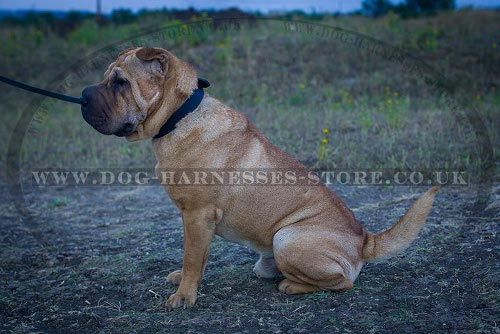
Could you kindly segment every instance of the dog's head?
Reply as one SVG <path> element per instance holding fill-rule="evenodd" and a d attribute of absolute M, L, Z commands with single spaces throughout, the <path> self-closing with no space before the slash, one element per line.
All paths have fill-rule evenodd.
<path fill-rule="evenodd" d="M 102 134 L 109 135 L 126 136 L 128 140 L 135 140 L 153 137 L 162 125 L 175 110 L 179 106 L 185 101 L 197 86 L 197 75 L 195 70 L 188 64 L 178 59 L 171 53 L 165 49 L 144 47 L 124 50 L 108 68 L 104 75 L 104 80 L 99 84 L 85 88 L 82 93 L 82 97 L 87 103 L 81 107 L 84 120 Z"/>

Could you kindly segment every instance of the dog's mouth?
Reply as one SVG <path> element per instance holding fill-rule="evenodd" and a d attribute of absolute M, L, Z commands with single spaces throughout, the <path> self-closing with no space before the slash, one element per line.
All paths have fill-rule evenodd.
<path fill-rule="evenodd" d="M 130 135 L 134 132 L 136 127 L 135 124 L 128 122 L 127 122 L 117 131 L 113 134 L 119 137 L 125 137 Z"/>
<path fill-rule="evenodd" d="M 101 85 L 92 86 L 85 88 L 82 93 L 82 100 L 86 103 L 82 103 L 81 110 L 82 115 L 85 121 L 101 134 L 108 135 L 115 135 L 119 137 L 125 137 L 131 135 L 136 130 L 137 122 L 133 116 L 127 115 L 118 116 L 119 113 L 113 113 L 112 109 L 114 106 L 112 99 L 112 94 L 107 94 L 106 88 L 100 84 Z"/>
<path fill-rule="evenodd" d="M 108 121 L 106 115 L 99 116 L 99 117 L 92 114 L 88 111 L 88 106 L 83 106 L 82 104 L 81 110 L 84 120 L 96 130 L 100 133 L 106 135 L 110 135 L 114 133 L 110 130 L 107 125 Z"/>

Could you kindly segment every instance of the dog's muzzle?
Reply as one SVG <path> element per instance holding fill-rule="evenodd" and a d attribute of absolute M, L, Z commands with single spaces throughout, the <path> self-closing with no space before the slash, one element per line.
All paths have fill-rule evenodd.
<path fill-rule="evenodd" d="M 104 100 L 99 92 L 100 88 L 97 86 L 92 86 L 85 88 L 82 92 L 82 97 L 86 102 L 85 106 L 82 103 L 81 109 L 82 115 L 85 121 L 99 132 L 106 135 L 110 135 L 114 133 L 114 132 L 110 125 L 110 113 Z"/>
<path fill-rule="evenodd" d="M 136 125 L 133 123 L 128 121 L 113 119 L 113 115 L 112 110 L 114 97 L 107 93 L 105 85 L 97 85 L 93 86 L 89 86 L 82 91 L 82 101 L 85 101 L 81 107 L 82 116 L 86 122 L 99 132 L 105 135 L 127 136 L 131 134 L 135 131 Z"/>

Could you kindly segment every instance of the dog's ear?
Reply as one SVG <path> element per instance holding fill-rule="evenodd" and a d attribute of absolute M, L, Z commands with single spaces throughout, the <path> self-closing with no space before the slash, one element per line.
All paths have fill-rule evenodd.
<path fill-rule="evenodd" d="M 167 70 L 167 64 L 169 59 L 168 52 L 164 49 L 161 48 L 143 47 L 136 52 L 136 57 L 141 60 L 147 62 L 152 62 L 151 67 L 152 71 L 157 75 L 164 76 Z"/>

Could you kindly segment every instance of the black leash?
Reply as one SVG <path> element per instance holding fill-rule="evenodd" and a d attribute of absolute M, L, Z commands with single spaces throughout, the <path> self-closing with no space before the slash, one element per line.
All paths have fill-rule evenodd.
<path fill-rule="evenodd" d="M 35 87 L 13 80 L 2 76 L 0 76 L 0 81 L 13 86 L 19 88 L 35 93 L 46 96 L 73 103 L 82 105 L 86 105 L 87 102 L 81 97 L 77 98 L 49 91 Z"/>

